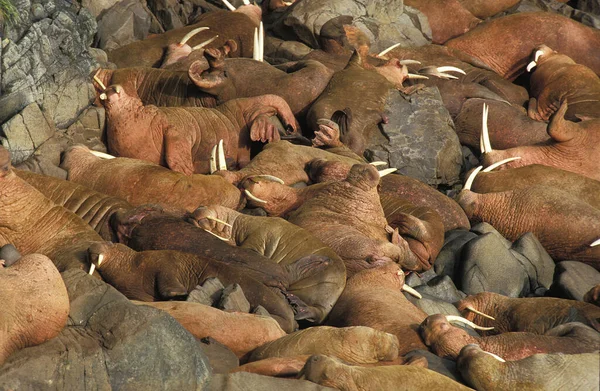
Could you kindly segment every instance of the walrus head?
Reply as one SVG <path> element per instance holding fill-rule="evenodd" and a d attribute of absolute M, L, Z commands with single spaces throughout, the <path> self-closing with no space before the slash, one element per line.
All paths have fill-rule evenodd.
<path fill-rule="evenodd" d="M 373 166 L 369 164 L 356 164 L 352 166 L 345 180 L 352 185 L 366 191 L 376 188 L 379 183 L 380 179 L 380 174 L 378 170 Z"/>
<path fill-rule="evenodd" d="M 547 59 L 550 55 L 558 53 L 547 46 L 542 44 L 536 47 L 533 51 L 531 55 L 531 62 L 527 66 L 527 72 L 531 72 L 533 68 L 537 66 Z"/>

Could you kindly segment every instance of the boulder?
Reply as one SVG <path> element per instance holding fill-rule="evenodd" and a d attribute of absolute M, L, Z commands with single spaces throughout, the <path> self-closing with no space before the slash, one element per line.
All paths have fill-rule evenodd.
<path fill-rule="evenodd" d="M 165 31 L 182 27 L 189 25 L 195 17 L 199 11 L 199 7 L 191 1 L 169 0 L 147 0 L 148 7 L 156 17 Z"/>
<path fill-rule="evenodd" d="M 555 284 L 552 287 L 552 293 L 565 298 L 583 301 L 583 296 L 591 289 L 600 283 L 600 272 L 591 266 L 577 261 L 564 261 L 557 263 L 556 268 Z"/>

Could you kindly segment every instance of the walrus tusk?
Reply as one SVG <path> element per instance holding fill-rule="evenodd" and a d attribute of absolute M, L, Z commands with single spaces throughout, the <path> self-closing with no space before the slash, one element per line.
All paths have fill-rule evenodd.
<path fill-rule="evenodd" d="M 187 33 L 181 40 L 178 45 L 181 46 L 185 45 L 188 41 L 190 39 L 195 35 L 200 32 L 209 29 L 209 27 L 200 27 L 195 29 L 194 29 Z"/>
<path fill-rule="evenodd" d="M 597 240 L 593 242 L 590 246 L 590 247 L 594 247 L 600 245 L 600 239 L 597 239 Z"/>
<path fill-rule="evenodd" d="M 380 52 L 377 56 L 379 57 L 383 56 L 392 50 L 401 45 L 401 43 L 397 43 Z"/>
<path fill-rule="evenodd" d="M 275 176 L 271 175 L 259 174 L 261 175 L 252 175 L 245 178 L 247 179 L 258 178 L 262 178 L 264 179 L 273 181 L 279 183 L 283 185 L 285 184 L 283 180 Z"/>
<path fill-rule="evenodd" d="M 218 150 L 217 148 L 218 156 L 218 170 L 222 170 L 227 171 L 227 168 L 225 156 L 223 141 L 223 139 L 221 139 L 218 144 Z"/>
<path fill-rule="evenodd" d="M 398 170 L 396 169 L 398 168 L 387 168 L 389 169 L 385 169 L 377 172 L 379 172 L 379 174 L 380 178 L 385 176 Z"/>
<path fill-rule="evenodd" d="M 407 78 L 410 79 L 430 79 L 427 76 L 415 74 L 409 73 L 408 74 Z"/>
<path fill-rule="evenodd" d="M 265 39 L 263 23 L 261 20 L 259 28 L 259 61 L 263 62 L 264 60 L 264 37 Z"/>
<path fill-rule="evenodd" d="M 92 275 L 94 272 L 96 268 L 96 265 L 92 262 L 90 267 L 89 274 L 90 275 Z M 99 254 L 98 261 L 98 266 L 99 268 L 103 260 L 103 254 Z"/>
<path fill-rule="evenodd" d="M 244 192 L 247 197 L 252 200 L 259 203 L 263 203 L 265 204 L 268 202 L 266 201 L 261 199 L 253 195 L 249 190 L 245 189 Z"/>
<path fill-rule="evenodd" d="M 107 97 L 106 93 L 103 93 L 99 96 L 100 100 L 106 100 L 107 98 Z"/>
<path fill-rule="evenodd" d="M 419 299 L 422 299 L 422 295 L 414 289 L 406 284 L 405 283 L 401 289 L 401 290 L 406 292 L 414 296 Z M 402 271 L 397 272 L 400 273 L 402 273 Z"/>
<path fill-rule="evenodd" d="M 437 67 L 437 71 L 443 73 L 447 72 L 452 71 L 460 73 L 464 75 L 466 75 L 466 72 L 463 70 L 459 68 L 452 66 L 440 66 L 442 67 Z"/>
<path fill-rule="evenodd" d="M 257 61 L 261 61 L 259 59 L 260 48 L 259 50 L 258 33 L 258 28 L 255 28 L 254 33 L 253 52 L 253 59 Z"/>
<path fill-rule="evenodd" d="M 217 159 L 216 154 L 218 145 L 216 143 L 211 150 L 210 165 L 210 174 L 212 174 L 217 171 Z"/>
<path fill-rule="evenodd" d="M 203 228 L 202 228 L 203 230 L 212 235 L 224 241 L 228 241 L 230 240 L 229 238 L 225 238 L 210 231 Z"/>
<path fill-rule="evenodd" d="M 214 221 L 222 224 L 231 228 L 232 228 L 232 225 L 224 221 L 214 217 L 210 216 L 208 216 L 204 217 L 208 220 Z"/>
<path fill-rule="evenodd" d="M 93 80 L 95 80 L 97 82 L 102 89 L 102 90 L 106 90 L 106 87 L 101 80 L 97 76 L 100 71 L 100 69 L 99 68 L 95 74 L 94 73 Z"/>
<path fill-rule="evenodd" d="M 246 5 L 250 5 L 250 4 L 249 0 L 243 0 L 243 4 Z"/>
<path fill-rule="evenodd" d="M 207 45 L 211 43 L 219 37 L 219 35 L 215 35 L 215 36 L 193 47 L 192 50 L 197 50 L 201 49 Z"/>
<path fill-rule="evenodd" d="M 479 326 L 472 322 L 462 317 L 454 315 L 445 315 L 446 318 L 448 322 L 460 322 L 466 324 L 474 329 L 479 330 L 492 330 L 495 328 L 493 327 L 485 327 Z"/>
<path fill-rule="evenodd" d="M 483 170 L 482 172 L 489 172 L 502 165 L 511 161 L 513 161 L 521 159 L 521 157 L 513 157 L 505 159 L 504 159 L 491 165 L 484 169 Z"/>
<path fill-rule="evenodd" d="M 90 153 L 95 156 L 99 157 L 103 159 L 113 159 L 116 157 L 109 154 L 97 151 L 91 150 L 90 149 Z"/>
<path fill-rule="evenodd" d="M 487 351 L 481 350 L 485 353 L 493 357 L 497 360 L 504 363 L 505 362 L 507 362 L 504 359 L 493 353 Z"/>
<path fill-rule="evenodd" d="M 471 187 L 476 176 L 483 167 L 482 166 L 478 166 L 470 175 L 465 183 L 463 190 L 471 190 Z"/>
<path fill-rule="evenodd" d="M 475 309 L 471 306 L 467 306 L 465 309 L 479 315 L 489 319 L 495 321 L 495 318 L 491 316 L 479 311 Z"/>
<path fill-rule="evenodd" d="M 531 61 L 527 66 L 526 68 L 527 72 L 531 72 L 532 69 L 536 66 L 537 66 L 537 65 L 536 61 Z"/>
<path fill-rule="evenodd" d="M 237 9 L 227 0 L 222 0 L 222 1 L 227 8 L 231 11 L 235 11 Z"/>
<path fill-rule="evenodd" d="M 405 59 L 407 60 L 400 60 L 400 65 L 420 65 L 421 63 L 420 61 L 409 59 Z"/>
<path fill-rule="evenodd" d="M 95 268 L 96 268 L 94 263 L 92 263 L 89 270 L 89 275 L 93 275 L 93 274 L 95 270 Z"/>
<path fill-rule="evenodd" d="M 490 141 L 489 135 L 488 124 L 488 119 L 489 107 L 485 102 L 483 105 L 482 126 L 481 141 L 483 144 L 483 148 L 482 153 L 489 153 L 493 151 Z"/>
<path fill-rule="evenodd" d="M 283 4 L 287 6 L 290 6 L 295 2 L 291 1 L 293 2 L 289 2 L 283 1 Z"/>
<path fill-rule="evenodd" d="M 368 164 L 375 166 L 381 166 L 386 165 L 389 163 L 382 161 L 373 161 L 375 162 L 371 162 Z"/>
<path fill-rule="evenodd" d="M 114 88 L 116 93 L 120 95 L 123 90 L 123 87 L 120 85 L 115 85 Z"/>

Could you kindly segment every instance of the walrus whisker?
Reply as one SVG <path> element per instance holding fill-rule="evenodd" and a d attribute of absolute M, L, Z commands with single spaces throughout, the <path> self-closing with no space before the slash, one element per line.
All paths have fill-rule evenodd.
<path fill-rule="evenodd" d="M 263 203 L 265 204 L 268 202 L 266 201 L 261 199 L 253 195 L 249 190 L 245 189 L 244 192 L 247 197 L 252 200 L 259 203 Z"/>
<path fill-rule="evenodd" d="M 235 11 L 237 9 L 227 0 L 222 0 L 222 1 L 227 8 L 231 11 Z"/>
<path fill-rule="evenodd" d="M 178 45 L 181 46 L 185 45 L 188 41 L 190 39 L 195 35 L 200 32 L 209 29 L 209 27 L 199 27 L 197 28 L 192 30 L 185 35 L 180 41 Z"/>
<path fill-rule="evenodd" d="M 591 244 L 590 247 L 594 247 L 600 245 L 600 238 L 598 239 Z"/>
<path fill-rule="evenodd" d="M 283 185 L 285 184 L 283 180 L 277 177 L 272 175 L 260 174 L 258 175 L 253 175 L 246 177 L 246 179 L 261 178 L 279 183 Z"/>
<path fill-rule="evenodd" d="M 99 157 L 103 159 L 113 159 L 116 157 L 109 154 L 98 151 L 90 150 L 90 153 L 95 156 Z"/>
<path fill-rule="evenodd" d="M 207 45 L 211 43 L 219 37 L 219 35 L 215 35 L 215 36 L 193 47 L 192 50 L 198 50 L 203 48 Z"/>
<path fill-rule="evenodd" d="M 510 157 L 512 158 L 507 158 L 497 162 L 485 168 L 482 172 L 489 172 L 502 165 L 511 161 L 513 161 L 521 159 L 521 157 Z"/>
<path fill-rule="evenodd" d="M 225 238 L 212 232 L 209 230 L 202 228 L 203 230 L 212 235 L 224 241 L 230 241 L 230 239 L 229 238 Z"/>
<path fill-rule="evenodd" d="M 480 171 L 482 170 L 483 166 L 478 166 L 470 175 L 465 183 L 463 190 L 471 190 L 471 187 L 476 176 L 479 172 Z"/>
<path fill-rule="evenodd" d="M 398 170 L 396 169 L 398 168 L 389 168 L 387 169 L 383 169 L 385 170 L 378 171 L 380 178 L 392 173 Z"/>
<path fill-rule="evenodd" d="M 477 330 L 492 330 L 495 328 L 493 327 L 485 327 L 479 326 L 472 322 L 462 317 L 454 315 L 445 315 L 446 318 L 448 322 L 460 322 L 465 324 Z"/>
<path fill-rule="evenodd" d="M 469 311 L 484 317 L 495 321 L 495 318 L 491 316 L 477 310 L 471 306 L 467 306 L 465 309 Z"/>
<path fill-rule="evenodd" d="M 208 220 L 214 221 L 222 224 L 228 227 L 232 228 L 232 225 L 224 221 L 214 217 L 210 216 L 207 216 L 203 218 L 206 218 Z"/>
<path fill-rule="evenodd" d="M 379 57 L 383 56 L 392 50 L 401 45 L 401 43 L 397 43 L 380 52 L 377 56 Z"/>

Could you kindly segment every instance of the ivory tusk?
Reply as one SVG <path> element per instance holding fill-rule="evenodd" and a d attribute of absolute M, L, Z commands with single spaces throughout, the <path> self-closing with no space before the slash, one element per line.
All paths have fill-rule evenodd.
<path fill-rule="evenodd" d="M 99 157 L 103 159 L 113 159 L 116 157 L 109 154 L 97 151 L 91 150 L 90 149 L 90 153 L 95 156 Z"/>
<path fill-rule="evenodd" d="M 489 172 L 502 165 L 511 161 L 513 161 L 521 159 L 521 157 L 512 157 L 510 158 L 504 159 L 489 166 L 482 171 L 483 172 Z"/>
<path fill-rule="evenodd" d="M 97 75 L 100 71 L 100 68 L 95 74 L 93 77 L 93 81 L 94 79 L 99 85 L 102 89 L 102 90 L 106 90 L 106 86 L 103 83 L 98 77 Z"/>
<path fill-rule="evenodd" d="M 214 221 L 222 224 L 231 228 L 232 228 L 232 225 L 224 221 L 214 217 L 210 216 L 208 216 L 204 217 L 208 220 Z"/>
<path fill-rule="evenodd" d="M 254 60 L 259 61 L 259 53 L 260 53 L 258 37 L 258 28 L 255 28 L 254 32 L 253 51 L 253 58 Z"/>
<path fill-rule="evenodd" d="M 472 322 L 462 317 L 453 315 L 445 315 L 446 318 L 448 322 L 460 322 L 466 324 L 474 329 L 479 330 L 492 330 L 495 328 L 493 327 L 485 327 L 479 326 Z"/>
<path fill-rule="evenodd" d="M 373 161 L 375 162 L 371 162 L 368 164 L 375 166 L 381 166 L 386 165 L 389 163 L 382 161 Z"/>
<path fill-rule="evenodd" d="M 120 85 L 115 85 L 114 88 L 116 93 L 120 95 L 123 90 L 123 87 Z"/>
<path fill-rule="evenodd" d="M 250 4 L 249 0 L 243 0 L 243 4 L 246 5 L 250 5 Z"/>
<path fill-rule="evenodd" d="M 504 359 L 493 353 L 486 351 L 481 350 L 485 353 L 493 357 L 497 360 L 504 363 L 505 362 L 507 362 Z"/>
<path fill-rule="evenodd" d="M 263 203 L 265 204 L 268 202 L 266 201 L 261 199 L 253 195 L 249 190 L 245 189 L 244 188 L 244 192 L 247 197 L 252 200 L 259 203 Z"/>
<path fill-rule="evenodd" d="M 227 168 L 225 156 L 223 141 L 223 139 L 221 139 L 218 144 L 218 150 L 217 148 L 218 156 L 218 170 L 222 170 L 227 171 Z"/>
<path fill-rule="evenodd" d="M 210 174 L 212 174 L 217 171 L 217 149 L 218 147 L 216 143 L 211 150 L 210 165 Z"/>
<path fill-rule="evenodd" d="M 600 239 L 597 239 L 597 240 L 593 242 L 590 246 L 590 247 L 594 247 L 600 245 Z"/>
<path fill-rule="evenodd" d="M 532 69 L 536 66 L 537 66 L 537 65 L 536 61 L 531 61 L 527 66 L 526 70 L 528 71 L 526 72 L 531 72 Z"/>
<path fill-rule="evenodd" d="M 222 1 L 227 8 L 231 11 L 235 11 L 237 9 L 227 0 L 222 0 Z"/>
<path fill-rule="evenodd" d="M 106 93 L 102 93 L 102 95 L 101 93 L 99 97 L 100 99 L 101 100 L 106 100 L 107 98 L 107 97 Z"/>
<path fill-rule="evenodd" d="M 92 263 L 89 270 L 89 275 L 93 275 L 94 272 L 96 267 L 94 263 Z"/>
<path fill-rule="evenodd" d="M 397 43 L 380 52 L 377 56 L 381 57 L 382 56 L 383 56 L 392 50 L 401 45 L 401 43 Z"/>
<path fill-rule="evenodd" d="M 537 60 L 538 62 L 540 56 L 543 55 L 543 51 L 541 50 L 537 50 L 536 52 L 534 61 L 537 63 Z"/>
<path fill-rule="evenodd" d="M 262 178 L 273 181 L 279 183 L 283 185 L 285 184 L 283 180 L 275 176 L 271 175 L 266 175 L 263 174 L 259 175 L 252 175 L 247 177 L 246 179 L 258 178 Z"/>
<path fill-rule="evenodd" d="M 405 284 L 404 284 L 402 288 L 402 291 L 404 291 L 418 298 L 418 299 L 422 299 L 422 295 L 421 294 L 411 287 Z"/>
<path fill-rule="evenodd" d="M 379 174 L 380 178 L 385 176 L 398 170 L 396 169 L 398 168 L 387 168 L 389 169 L 385 169 L 377 172 L 379 172 Z"/>
<path fill-rule="evenodd" d="M 483 167 L 482 166 L 478 166 L 470 175 L 465 183 L 463 190 L 471 190 L 471 187 L 476 176 Z"/>
<path fill-rule="evenodd" d="M 482 127 L 482 134 L 481 136 L 483 140 L 483 145 L 484 149 L 481 153 L 489 153 L 493 151 L 492 147 L 491 146 L 489 135 L 488 124 L 488 120 L 489 106 L 485 103 L 483 104 Z"/>
<path fill-rule="evenodd" d="M 96 265 L 92 262 L 90 267 L 89 274 L 90 275 L 92 275 L 94 272 L 96 268 Z M 99 254 L 98 261 L 98 266 L 99 268 L 103 260 L 103 254 Z"/>
<path fill-rule="evenodd" d="M 491 316 L 479 311 L 475 309 L 471 306 L 467 306 L 465 309 L 479 315 L 489 319 L 495 321 L 495 318 Z"/>
<path fill-rule="evenodd" d="M 215 35 L 215 36 L 193 47 L 192 50 L 197 50 L 201 49 L 207 45 L 211 43 L 219 37 L 219 35 Z"/>
<path fill-rule="evenodd" d="M 294 2 L 289 2 L 283 1 L 283 4 L 287 6 L 291 6 L 293 3 Z"/>
<path fill-rule="evenodd" d="M 443 73 L 450 71 L 452 71 L 460 73 L 464 75 L 466 75 L 466 72 L 459 68 L 452 66 L 440 66 L 442 67 L 437 67 L 437 71 Z"/>
<path fill-rule="evenodd" d="M 416 74 L 408 73 L 408 79 L 430 79 L 427 76 L 421 75 Z"/>
<path fill-rule="evenodd" d="M 409 59 L 405 59 L 407 60 L 400 60 L 400 64 L 403 65 L 420 65 L 421 63 L 420 61 Z"/>
<path fill-rule="evenodd" d="M 179 43 L 179 46 L 182 46 L 188 42 L 188 40 L 192 38 L 193 36 L 202 31 L 207 30 L 210 28 L 208 27 L 200 27 L 195 29 L 194 29 L 189 32 L 183 37 Z"/>
<path fill-rule="evenodd" d="M 210 231 L 205 229 L 203 229 L 203 230 L 212 235 L 224 241 L 227 241 L 231 240 L 229 238 L 225 238 Z"/>
<path fill-rule="evenodd" d="M 263 23 L 261 20 L 259 28 L 259 61 L 263 62 L 264 60 L 264 37 L 265 39 Z"/>

